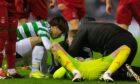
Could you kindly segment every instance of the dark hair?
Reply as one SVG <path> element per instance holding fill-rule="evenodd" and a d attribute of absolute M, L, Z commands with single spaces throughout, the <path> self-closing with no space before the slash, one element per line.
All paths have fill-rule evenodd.
<path fill-rule="evenodd" d="M 61 16 L 55 16 L 57 17 L 53 17 L 49 22 L 50 25 L 53 26 L 57 26 L 62 32 L 65 36 L 65 40 L 67 38 L 68 34 L 68 30 L 69 30 L 67 21 Z"/>

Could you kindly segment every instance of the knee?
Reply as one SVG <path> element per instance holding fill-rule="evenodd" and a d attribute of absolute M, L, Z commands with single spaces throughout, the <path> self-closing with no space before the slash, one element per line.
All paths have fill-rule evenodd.
<path fill-rule="evenodd" d="M 126 45 L 122 45 L 121 48 L 123 50 L 127 50 L 125 51 L 131 52 L 131 48 L 130 47 Z"/>

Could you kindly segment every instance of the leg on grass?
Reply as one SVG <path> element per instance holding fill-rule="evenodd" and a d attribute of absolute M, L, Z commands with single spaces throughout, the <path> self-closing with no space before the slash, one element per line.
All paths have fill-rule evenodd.
<path fill-rule="evenodd" d="M 51 49 L 53 54 L 54 54 L 56 61 L 57 59 L 59 63 L 60 61 L 60 64 L 64 67 L 74 75 L 74 79 L 73 77 L 72 81 L 76 81 L 80 79 L 81 79 L 81 74 L 80 73 L 76 68 L 72 62 L 68 57 L 68 53 L 57 43 L 53 43 Z"/>
<path fill-rule="evenodd" d="M 121 47 L 117 49 L 111 54 L 113 59 L 113 61 L 107 70 L 102 76 L 100 79 L 107 81 L 113 81 L 113 78 L 112 80 L 111 75 L 121 67 L 126 61 L 129 56 L 129 55 L 131 51 L 131 50 L 128 46 L 124 45 L 121 46 Z"/>

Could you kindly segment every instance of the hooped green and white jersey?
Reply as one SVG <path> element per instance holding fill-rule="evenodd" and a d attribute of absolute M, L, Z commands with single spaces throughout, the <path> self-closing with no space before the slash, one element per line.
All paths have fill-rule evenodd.
<path fill-rule="evenodd" d="M 50 26 L 48 22 L 42 21 L 36 21 L 34 22 L 29 22 L 18 27 L 17 30 L 18 35 L 17 39 L 18 41 L 24 39 L 24 38 L 28 38 L 33 36 L 46 37 L 49 39 L 50 37 Z"/>

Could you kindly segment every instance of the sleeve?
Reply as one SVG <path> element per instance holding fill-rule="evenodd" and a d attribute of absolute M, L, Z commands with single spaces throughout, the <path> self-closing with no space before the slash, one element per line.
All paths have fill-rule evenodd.
<path fill-rule="evenodd" d="M 86 39 L 86 35 L 87 37 L 86 33 L 86 31 L 87 33 L 86 28 L 82 28 L 84 27 L 80 28 L 79 29 L 75 37 L 72 42 L 71 46 L 69 48 L 69 53 L 72 57 L 76 57 L 80 55 L 81 54 L 79 54 L 81 50 L 82 50 L 85 45 L 84 44 L 86 43 L 84 43 Z"/>
<path fill-rule="evenodd" d="M 46 50 L 50 50 L 51 44 L 50 40 L 46 37 L 41 37 L 42 41 L 43 44 Z"/>
<path fill-rule="evenodd" d="M 48 30 L 47 32 L 47 29 L 41 28 L 38 30 L 38 36 L 41 37 L 42 41 L 42 42 L 46 50 L 50 50 L 51 43 L 49 39 L 50 39 L 50 35 Z"/>
<path fill-rule="evenodd" d="M 48 29 L 41 27 L 40 27 L 37 33 L 38 35 L 38 36 L 42 37 L 46 37 L 50 38 L 50 34 Z"/>

